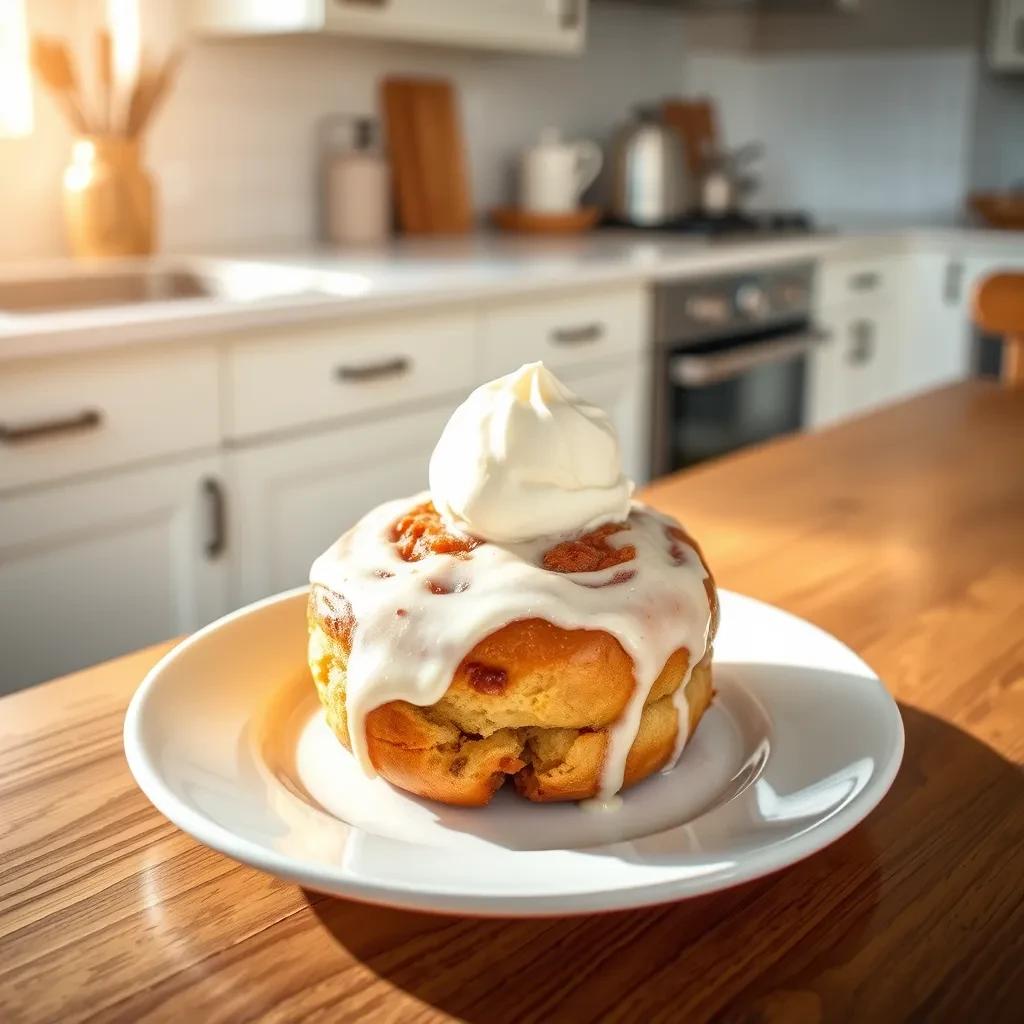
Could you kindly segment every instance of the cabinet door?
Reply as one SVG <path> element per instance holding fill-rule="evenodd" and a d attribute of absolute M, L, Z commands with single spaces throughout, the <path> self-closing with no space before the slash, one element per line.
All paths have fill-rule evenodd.
<path fill-rule="evenodd" d="M 807 418 L 809 425 L 816 428 L 869 410 L 899 396 L 899 355 L 901 342 L 902 318 L 881 302 L 845 307 L 840 311 L 820 314 L 820 322 L 830 339 L 811 356 L 808 378 Z"/>
<path fill-rule="evenodd" d="M 561 377 L 567 385 L 584 398 L 607 412 L 618 433 L 625 472 L 640 485 L 649 479 L 650 453 L 650 395 L 649 362 L 646 358 L 632 358 L 615 365 L 597 370 L 579 369 L 562 373 Z"/>
<path fill-rule="evenodd" d="M 306 582 L 312 561 L 370 508 L 384 501 L 426 489 L 429 457 L 455 402 L 425 412 L 336 429 L 300 438 L 232 451 L 228 456 L 230 541 L 234 602 L 242 604 Z"/>
<path fill-rule="evenodd" d="M 0 693 L 44 680 L 194 629 L 224 612 L 227 573 L 215 543 L 219 460 L 211 456 L 137 471 L 112 473 L 88 482 L 36 489 L 0 501 Z"/>
<path fill-rule="evenodd" d="M 900 376 L 905 393 L 912 393 L 946 384 L 967 377 L 970 333 L 969 293 L 965 283 L 965 262 L 953 253 L 921 253 L 915 258 L 911 301 L 905 343 L 902 349 Z"/>
<path fill-rule="evenodd" d="M 994 69 L 1005 71 L 1024 71 L 1024 0 L 996 0 L 991 5 L 989 15 L 990 20 L 989 61 Z"/>
<path fill-rule="evenodd" d="M 571 51 L 582 47 L 587 0 L 390 0 L 386 3 L 363 0 L 324 0 L 324 26 L 329 30 L 360 35 L 512 50 Z"/>

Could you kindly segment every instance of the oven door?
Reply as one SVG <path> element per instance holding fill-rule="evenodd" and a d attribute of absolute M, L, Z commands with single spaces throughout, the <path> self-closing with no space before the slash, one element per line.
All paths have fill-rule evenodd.
<path fill-rule="evenodd" d="M 805 324 L 758 335 L 718 341 L 701 347 L 671 353 L 667 363 L 668 390 L 668 468 L 679 469 L 803 427 L 807 356 L 827 335 Z"/>

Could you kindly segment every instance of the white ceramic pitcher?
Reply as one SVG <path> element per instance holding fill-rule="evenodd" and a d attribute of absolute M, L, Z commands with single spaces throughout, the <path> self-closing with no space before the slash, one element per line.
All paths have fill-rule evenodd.
<path fill-rule="evenodd" d="M 533 213 L 552 214 L 569 213 L 577 209 L 581 195 L 597 176 L 601 168 L 603 160 L 601 148 L 590 140 L 567 141 L 562 139 L 557 128 L 544 128 L 536 144 L 525 151 L 522 155 L 520 185 L 522 210 Z"/>

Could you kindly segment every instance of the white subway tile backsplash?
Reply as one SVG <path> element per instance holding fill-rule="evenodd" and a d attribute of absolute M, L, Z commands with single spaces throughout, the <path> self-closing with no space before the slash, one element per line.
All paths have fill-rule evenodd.
<path fill-rule="evenodd" d="M 961 213 L 967 179 L 973 99 L 978 57 L 970 50 L 945 49 L 932 51 L 757 55 L 691 54 L 684 70 L 691 90 L 715 96 L 730 145 L 758 138 L 767 144 L 766 158 L 757 167 L 764 184 L 756 199 L 759 205 L 808 208 L 821 218 L 894 215 L 905 219 L 949 219 Z"/>

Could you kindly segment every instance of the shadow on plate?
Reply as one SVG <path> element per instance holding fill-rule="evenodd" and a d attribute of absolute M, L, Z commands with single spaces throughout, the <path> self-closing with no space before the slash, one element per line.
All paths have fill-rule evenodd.
<path fill-rule="evenodd" d="M 361 1003 L 383 1014 L 391 994 L 406 1001 L 388 1008 L 402 1018 L 401 1005 L 413 1016 L 417 1002 L 470 1022 L 493 1024 L 525 1020 L 578 1022 L 602 1019 L 615 1009 L 622 1019 L 649 1020 L 660 1010 L 668 1019 L 701 1020 L 716 1014 L 731 1020 L 818 1020 L 825 1016 L 885 1017 L 896 981 L 911 1001 L 916 998 L 895 967 L 907 957 L 906 929 L 893 928 L 893 920 L 918 898 L 922 814 L 946 800 L 951 770 L 977 788 L 998 785 L 1011 790 L 1005 796 L 1024 802 L 1024 780 L 1015 766 L 981 742 L 944 721 L 912 707 L 900 705 L 907 737 L 905 763 L 889 794 L 866 821 L 826 849 L 776 874 L 721 892 L 665 906 L 585 917 L 481 920 L 372 907 L 309 892 L 305 895 L 328 937 L 353 964 L 384 982 L 374 994 L 362 987 Z M 943 885 L 956 889 L 958 868 L 939 863 Z"/>

